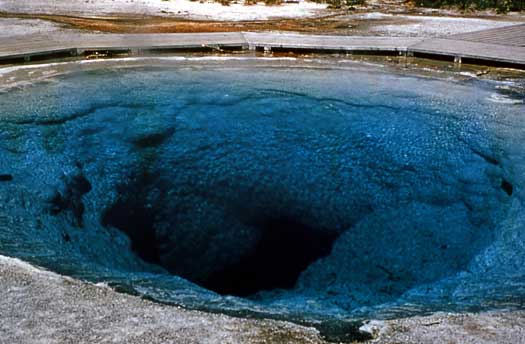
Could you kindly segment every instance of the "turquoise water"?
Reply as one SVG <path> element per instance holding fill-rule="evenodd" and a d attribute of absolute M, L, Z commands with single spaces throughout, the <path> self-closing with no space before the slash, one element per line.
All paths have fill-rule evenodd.
<path fill-rule="evenodd" d="M 525 295 L 525 250 L 523 196 L 524 143 L 522 89 L 518 83 L 510 93 L 506 84 L 480 80 L 455 81 L 413 77 L 372 69 L 319 69 L 300 67 L 204 66 L 107 69 L 71 73 L 0 95 L 0 174 L 12 177 L 0 182 L 0 253 L 25 259 L 66 274 L 192 308 L 295 319 L 339 319 L 409 315 L 438 310 L 471 310 L 498 307 L 522 307 Z"/>

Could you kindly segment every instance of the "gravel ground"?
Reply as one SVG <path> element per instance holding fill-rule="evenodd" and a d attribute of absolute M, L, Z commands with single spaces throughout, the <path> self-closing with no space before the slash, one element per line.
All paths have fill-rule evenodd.
<path fill-rule="evenodd" d="M 245 22 L 242 25 L 234 22 L 183 21 L 172 19 L 155 19 L 150 21 L 143 19 L 137 23 L 135 19 L 126 18 L 116 21 L 106 18 L 73 18 L 53 15 L 44 18 L 54 21 L 26 18 L 0 18 L 0 40 L 15 37 L 21 38 L 25 35 L 44 35 L 81 32 L 98 32 L 103 31 L 119 33 L 193 32 L 238 31 L 299 31 L 317 34 L 327 33 L 341 35 L 372 36 L 405 37 L 441 37 L 450 35 L 519 24 L 525 21 L 525 16 L 522 22 L 518 20 L 482 19 L 455 17 L 442 17 L 395 15 L 376 13 L 363 14 L 338 17 L 324 21 L 320 20 L 316 30 L 311 31 L 306 20 L 292 21 L 279 21 Z"/>
<path fill-rule="evenodd" d="M 0 256 L 0 343 L 125 343 L 129 344 L 138 343 L 221 343 L 322 343 L 316 330 L 283 322 L 248 320 L 185 310 L 177 307 L 156 304 L 133 296 L 117 293 L 107 287 L 78 281 L 36 268 L 19 260 Z"/>
<path fill-rule="evenodd" d="M 410 15 L 403 15 L 374 12 L 348 16 L 348 20 L 355 19 L 359 20 L 362 25 L 360 29 L 369 35 L 412 37 L 440 37 L 455 34 L 496 28 L 518 24 L 525 18 L 516 17 L 511 19 L 502 17 L 484 18 L 473 18 L 446 16 Z"/>
<path fill-rule="evenodd" d="M 224 20 L 228 21 L 251 20 L 265 20 L 273 18 L 287 18 L 310 17 L 315 16 L 328 7 L 324 4 L 320 4 L 313 2 L 300 1 L 279 6 L 267 6 L 262 3 L 246 6 L 241 1 L 235 2 L 228 6 L 224 6 L 217 2 L 206 1 L 174 0 L 58 0 L 51 1 L 47 0 L 33 0 L 29 1 L 11 0 L 0 0 L 0 11 L 4 12 L 41 14 L 43 13 L 59 15 L 89 15 L 96 16 L 100 15 L 133 14 L 156 16 L 172 16 L 203 20 Z"/>
<path fill-rule="evenodd" d="M 372 343 L 392 344 L 397 343 L 412 344 L 434 344 L 438 343 L 449 344 L 455 343 L 462 344 L 510 344 L 525 343 L 525 311 L 495 311 L 491 312 L 460 314 L 437 313 L 431 316 L 400 319 L 387 322 L 383 327 L 376 325 L 379 335 L 378 339 L 372 341 Z"/>
<path fill-rule="evenodd" d="M 321 339 L 317 330 L 284 322 L 264 320 L 251 320 L 232 318 L 227 316 L 186 310 L 176 307 L 157 304 L 129 295 L 118 293 L 105 286 L 82 282 L 38 268 L 16 259 L 0 256 L 0 343 L 76 343 L 152 343 L 285 343 L 320 344 L 326 342 Z M 382 321 L 371 321 L 361 329 L 373 333 L 375 338 L 368 343 L 392 344 L 397 343 L 412 344 L 439 343 L 486 344 L 490 343 L 509 344 L 525 343 L 525 311 L 495 311 L 472 314 L 455 314 L 437 313 L 431 316 Z"/>
<path fill-rule="evenodd" d="M 40 20 L 25 19 L 9 18 L 0 18 L 0 40 L 4 38 L 9 38 L 22 36 L 26 35 L 37 34 L 51 34 L 63 30 L 63 27 L 48 21 Z"/>
<path fill-rule="evenodd" d="M 0 0 L 0 14 L 13 17 L 0 19 L 0 38 L 20 36 L 25 34 L 50 33 L 74 28 L 90 31 L 96 30 L 121 33 L 158 32 L 266 31 L 271 30 L 278 30 L 354 35 L 417 37 L 438 37 L 506 26 L 525 22 L 525 15 L 517 13 L 506 15 L 497 15 L 483 12 L 476 18 L 463 16 L 453 11 L 435 10 L 431 12 L 422 8 L 418 13 L 396 0 L 394 6 L 382 0 L 367 2 L 368 6 L 346 14 L 328 9 L 325 5 L 304 1 L 276 6 L 266 6 L 262 4 L 244 6 L 241 1 L 225 7 L 217 2 L 200 2 L 185 0 L 170 1 L 156 0 L 99 0 L 95 1 L 73 0 L 34 0 L 30 1 Z M 47 20 L 33 19 L 32 15 Z"/>

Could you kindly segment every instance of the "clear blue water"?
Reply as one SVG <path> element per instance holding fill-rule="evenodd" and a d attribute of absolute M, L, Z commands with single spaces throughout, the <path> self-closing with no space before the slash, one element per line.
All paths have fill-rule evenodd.
<path fill-rule="evenodd" d="M 499 83 L 472 80 L 461 82 L 404 76 L 377 70 L 324 68 L 198 65 L 194 67 L 107 69 L 70 73 L 45 82 L 0 94 L 0 173 L 13 177 L 0 183 L 0 253 L 38 263 L 53 270 L 191 308 L 240 314 L 251 313 L 295 319 L 338 319 L 400 316 L 440 310 L 468 310 L 498 307 L 522 307 L 525 299 L 525 215 L 523 208 L 524 133 L 522 119 L 525 110 L 519 92 L 502 97 Z"/>

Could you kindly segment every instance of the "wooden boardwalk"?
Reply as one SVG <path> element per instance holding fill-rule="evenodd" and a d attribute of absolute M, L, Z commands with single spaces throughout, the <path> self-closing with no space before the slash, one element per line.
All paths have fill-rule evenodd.
<path fill-rule="evenodd" d="M 258 50 L 271 51 L 287 51 L 390 55 L 401 55 L 450 60 L 457 62 L 496 65 L 525 69 L 525 24 L 432 39 L 419 38 L 352 36 L 332 36 L 277 33 L 216 33 L 182 34 L 71 34 L 38 35 L 1 39 L 0 44 L 0 63 L 15 63 L 19 62 L 98 53 L 108 55 L 122 53 L 134 55 L 152 53 L 184 51 Z"/>
<path fill-rule="evenodd" d="M 455 35 L 447 37 L 449 39 L 466 41 L 507 46 L 512 46 L 525 47 L 525 24 L 520 25 L 515 25 L 499 28 Z"/>
<path fill-rule="evenodd" d="M 434 58 L 441 58 L 453 60 L 457 62 L 491 65 L 498 65 L 512 67 L 521 69 L 525 69 L 525 47 L 521 47 L 490 44 L 459 40 L 443 39 L 434 39 L 421 42 L 414 45 L 409 48 L 414 56 Z"/>
<path fill-rule="evenodd" d="M 249 46 L 242 33 L 211 33 L 207 34 L 82 34 L 70 35 L 66 34 L 50 35 L 38 35 L 21 38 L 17 37 L 0 40 L 0 60 L 15 60 L 22 59 L 27 60 L 41 59 L 47 57 L 52 58 L 64 55 L 73 56 L 97 52 L 104 53 L 132 53 L 178 50 L 207 50 L 222 49 L 239 50 L 248 49 Z"/>
<path fill-rule="evenodd" d="M 284 50 L 327 51 L 354 52 L 375 52 L 379 53 L 400 52 L 407 52 L 410 46 L 423 40 L 419 38 L 383 37 L 339 36 L 311 35 L 281 33 L 244 33 L 244 36 L 251 49 Z"/>

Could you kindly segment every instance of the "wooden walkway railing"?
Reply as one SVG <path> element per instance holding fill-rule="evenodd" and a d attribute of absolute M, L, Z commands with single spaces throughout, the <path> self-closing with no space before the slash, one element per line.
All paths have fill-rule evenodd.
<path fill-rule="evenodd" d="M 9 38 L 0 40 L 0 63 L 12 63 L 98 53 L 108 55 L 124 53 L 133 55 L 147 53 L 186 51 L 248 50 L 317 52 L 322 53 L 334 53 L 392 55 L 401 55 L 441 59 L 449 59 L 456 62 L 483 64 L 525 69 L 525 24 L 521 24 L 495 29 L 431 39 L 417 38 L 353 36 L 333 36 L 278 33 L 209 33 L 187 34 L 70 34 L 39 35 Z"/>

